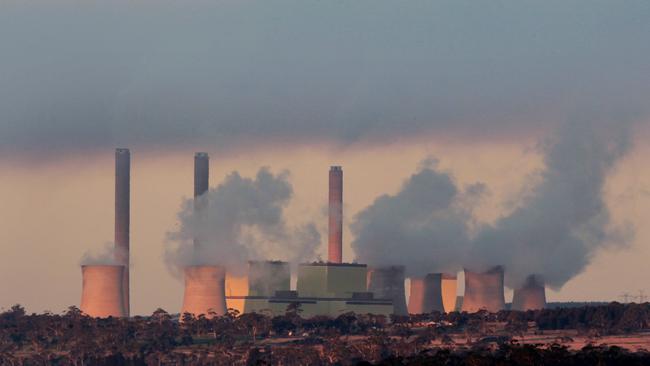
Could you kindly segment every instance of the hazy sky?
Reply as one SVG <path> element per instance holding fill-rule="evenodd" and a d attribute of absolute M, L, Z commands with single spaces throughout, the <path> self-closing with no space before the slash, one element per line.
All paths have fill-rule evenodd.
<path fill-rule="evenodd" d="M 636 236 L 629 248 L 599 252 L 591 265 L 550 299 L 614 299 L 623 292 L 641 290 L 650 274 L 645 262 L 650 234 L 643 224 L 650 214 L 650 177 L 642 157 L 648 156 L 650 100 L 650 3 L 644 0 L 619 2 L 591 0 L 569 1 L 367 1 L 217 1 L 18 1 L 0 2 L 0 308 L 20 301 L 34 311 L 63 309 L 67 304 L 78 304 L 81 284 L 79 261 L 85 249 L 97 250 L 113 237 L 112 149 L 120 145 L 133 149 L 133 201 L 132 208 L 133 312 L 148 313 L 160 305 L 174 312 L 180 307 L 181 287 L 168 273 L 162 259 L 165 234 L 174 228 L 182 197 L 191 194 L 192 151 L 205 150 L 211 153 L 213 185 L 234 169 L 250 177 L 264 164 L 276 173 L 289 168 L 294 192 L 289 208 L 289 219 L 311 218 L 325 229 L 326 175 L 329 164 L 345 166 L 346 219 L 368 206 L 379 194 L 395 193 L 423 159 L 433 154 L 461 184 L 482 181 L 490 188 L 491 196 L 476 212 L 483 220 L 495 220 L 519 194 L 542 161 L 536 149 L 538 141 L 567 121 L 616 121 L 635 123 L 632 149 L 607 177 L 605 200 L 617 221 L 636 223 Z M 346 230 L 346 260 L 353 259 Z"/>

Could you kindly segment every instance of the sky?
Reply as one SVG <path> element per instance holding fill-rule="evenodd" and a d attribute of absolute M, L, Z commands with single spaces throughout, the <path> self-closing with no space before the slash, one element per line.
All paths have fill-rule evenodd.
<path fill-rule="evenodd" d="M 650 4 L 646 1 L 493 1 L 485 4 L 468 1 L 208 1 L 22 1 L 0 2 L 0 247 L 0 308 L 21 302 L 31 311 L 60 310 L 79 301 L 81 284 L 79 263 L 85 251 L 98 251 L 113 238 L 113 148 L 128 147 L 132 149 L 132 304 L 134 313 L 150 313 L 158 307 L 178 310 L 183 288 L 164 264 L 166 234 L 177 228 L 182 199 L 191 195 L 193 151 L 208 151 L 212 158 L 212 182 L 214 186 L 233 170 L 252 178 L 262 165 L 277 173 L 287 169 L 294 192 L 285 214 L 292 225 L 309 218 L 325 234 L 326 175 L 329 165 L 343 165 L 345 173 L 345 224 L 382 194 L 395 194 L 424 160 L 432 157 L 462 185 L 482 181 L 491 193 L 474 212 L 481 221 L 494 222 L 509 210 L 544 161 L 538 145 L 567 123 L 578 120 L 598 131 L 602 124 L 630 126 L 631 148 L 607 173 L 603 196 L 615 222 L 632 224 L 636 235 L 627 245 L 599 249 L 583 272 L 549 295 L 550 300 L 616 300 L 621 293 L 646 290 L 649 233 L 643 224 L 650 213 L 650 181 L 643 158 L 648 155 L 650 76 Z M 352 234 L 346 225 L 344 259 L 353 261 Z"/>

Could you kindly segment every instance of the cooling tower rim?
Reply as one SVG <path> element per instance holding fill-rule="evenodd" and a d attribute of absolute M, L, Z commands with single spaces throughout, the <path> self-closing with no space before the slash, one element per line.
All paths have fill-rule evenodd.
<path fill-rule="evenodd" d="M 259 263 L 267 264 L 286 265 L 290 264 L 290 263 L 286 261 L 276 260 L 248 260 L 248 264 L 261 264 Z"/>
<path fill-rule="evenodd" d="M 184 270 L 191 269 L 196 269 L 205 268 L 216 269 L 225 270 L 225 267 L 221 265 L 189 265 L 187 266 L 183 266 Z"/>
<path fill-rule="evenodd" d="M 501 265 L 496 265 L 498 266 L 493 266 L 488 268 L 487 270 L 481 271 L 475 271 L 467 268 L 463 268 L 464 273 L 476 274 L 480 274 L 478 275 L 485 274 L 491 274 L 503 272 L 505 271 L 505 266 Z"/>
<path fill-rule="evenodd" d="M 367 267 L 369 266 L 365 264 L 353 263 L 342 263 L 322 262 L 315 262 L 311 263 L 300 263 L 299 266 L 301 267 L 314 266 L 318 266 L 339 267 L 356 267 L 354 268 L 363 267 Z"/>
<path fill-rule="evenodd" d="M 330 170 L 333 171 L 342 171 L 342 166 L 338 165 L 334 165 L 330 167 Z"/>
<path fill-rule="evenodd" d="M 119 154 L 126 153 L 130 153 L 130 150 L 127 148 L 117 148 L 115 149 L 116 153 L 121 153 Z"/>
<path fill-rule="evenodd" d="M 456 274 L 442 273 L 442 279 L 445 280 L 457 280 L 457 276 Z"/>
<path fill-rule="evenodd" d="M 126 268 L 126 265 L 120 264 L 85 264 L 81 265 L 82 270 L 83 269 L 88 268 Z"/>

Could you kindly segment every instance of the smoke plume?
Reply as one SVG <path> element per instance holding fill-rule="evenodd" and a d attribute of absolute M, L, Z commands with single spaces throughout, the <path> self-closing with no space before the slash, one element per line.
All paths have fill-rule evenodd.
<path fill-rule="evenodd" d="M 355 216 L 351 229 L 355 237 L 352 246 L 359 261 L 373 266 L 404 265 L 409 276 L 422 276 L 433 271 L 455 273 L 463 258 L 463 254 L 469 245 L 470 238 L 471 208 L 465 202 L 476 200 L 483 188 L 481 184 L 472 185 L 460 191 L 450 174 L 438 170 L 434 162 L 429 162 L 407 180 L 396 195 L 384 195 L 376 199 L 372 205 Z"/>
<path fill-rule="evenodd" d="M 611 223 L 609 211 L 604 200 L 604 189 L 607 177 L 616 163 L 630 148 L 629 124 L 623 123 L 600 124 L 598 128 L 584 122 L 566 124 L 554 137 L 541 146 L 545 157 L 545 169 L 539 173 L 539 182 L 529 193 L 514 211 L 498 220 L 495 225 L 482 227 L 469 253 L 468 263 L 483 266 L 501 264 L 506 265 L 506 284 L 514 288 L 522 285 L 528 275 L 540 275 L 549 287 L 560 288 L 570 279 L 584 270 L 597 250 L 607 245 L 623 245 L 628 243 L 633 230 L 626 225 L 618 226 Z"/>
<path fill-rule="evenodd" d="M 320 243 L 320 235 L 313 223 L 307 223 L 294 227 L 287 224 L 284 211 L 292 196 L 293 190 L 288 180 L 288 171 L 275 175 L 266 168 L 261 168 L 255 178 L 245 178 L 234 172 L 227 176 L 223 183 L 207 192 L 199 198 L 202 202 L 200 210 L 195 210 L 192 199 L 186 199 L 178 215 L 179 223 L 177 230 L 168 233 L 168 244 L 165 256 L 169 268 L 176 274 L 187 265 L 225 265 L 230 272 L 241 273 L 247 261 L 273 259 L 293 262 L 313 259 L 315 251 Z"/>
<path fill-rule="evenodd" d="M 506 285 L 518 288 L 530 274 L 539 276 L 551 287 L 558 288 L 584 270 L 597 250 L 608 245 L 625 245 L 633 233 L 630 227 L 613 225 L 603 197 L 606 179 L 616 163 L 630 149 L 629 124 L 623 123 L 598 124 L 580 122 L 565 124 L 552 138 L 539 145 L 544 156 L 545 168 L 537 173 L 535 183 L 512 211 L 492 224 L 477 224 L 473 222 L 471 208 L 480 198 L 484 186 L 479 184 L 460 190 L 450 175 L 430 167 L 422 169 L 407 180 L 398 194 L 382 196 L 355 217 L 352 229 L 356 237 L 353 244 L 358 260 L 374 265 L 399 264 L 407 265 L 409 275 L 419 275 L 432 272 L 454 272 L 464 267 L 482 271 L 497 265 L 505 265 Z"/>

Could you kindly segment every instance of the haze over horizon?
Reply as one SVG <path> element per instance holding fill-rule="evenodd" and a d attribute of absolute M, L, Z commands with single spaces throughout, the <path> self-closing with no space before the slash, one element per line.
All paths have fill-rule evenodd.
<path fill-rule="evenodd" d="M 183 290 L 164 265 L 165 234 L 178 228 L 176 217 L 182 198 L 191 196 L 192 152 L 206 150 L 212 155 L 211 187 L 233 171 L 250 178 L 265 165 L 276 175 L 286 169 L 293 192 L 284 217 L 290 226 L 313 220 L 322 237 L 325 232 L 326 176 L 328 165 L 342 165 L 345 172 L 345 260 L 355 259 L 350 244 L 355 238 L 346 225 L 382 194 L 396 195 L 425 158 L 436 157 L 443 173 L 451 175 L 459 187 L 476 182 L 484 183 L 488 194 L 474 210 L 477 219 L 492 224 L 515 209 L 545 163 L 539 145 L 565 125 L 579 120 L 592 132 L 629 125 L 630 146 L 604 172 L 602 198 L 615 224 L 631 224 L 637 234 L 624 246 L 604 246 L 595 251 L 586 268 L 556 292 L 549 292 L 550 300 L 616 300 L 624 292 L 647 291 L 650 230 L 644 224 L 650 213 L 650 178 L 646 160 L 650 153 L 650 21 L 650 2 L 630 1 L 623 5 L 606 1 L 547 1 L 540 3 L 497 1 L 478 5 L 470 1 L 413 1 L 400 4 L 385 0 L 345 2 L 287 1 L 115 1 L 108 3 L 30 1 L 8 1 L 0 4 L 0 155 L 0 247 L 0 282 L 0 309 L 20 302 L 31 311 L 60 310 L 79 301 L 80 281 L 79 260 L 86 251 L 97 251 L 113 237 L 112 149 L 130 147 L 133 153 L 132 194 L 132 304 L 135 314 L 151 313 L 156 307 L 178 310 Z"/>

